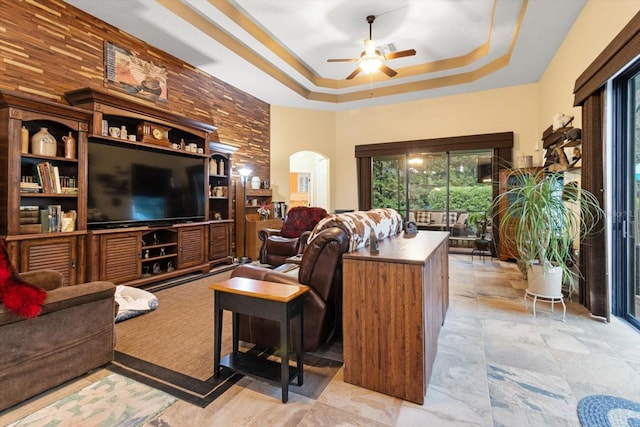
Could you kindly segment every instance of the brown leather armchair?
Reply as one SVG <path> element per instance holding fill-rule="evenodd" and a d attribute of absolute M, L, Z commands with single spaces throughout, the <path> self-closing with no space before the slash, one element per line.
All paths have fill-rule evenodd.
<path fill-rule="evenodd" d="M 279 266 L 285 263 L 287 258 L 303 253 L 309 236 L 311 231 L 319 221 L 328 215 L 325 209 L 316 207 L 294 207 L 289 211 L 281 229 L 272 229 L 268 228 L 259 230 L 258 235 L 262 243 L 260 253 L 260 262 L 264 264 L 275 266 Z"/>
<path fill-rule="evenodd" d="M 348 234 L 341 228 L 333 227 L 321 231 L 306 247 L 299 267 L 297 277 L 293 274 L 292 265 L 286 264 L 274 270 L 249 264 L 239 266 L 232 272 L 231 277 L 242 277 L 287 284 L 303 284 L 312 288 L 305 298 L 303 324 L 304 332 L 303 343 L 304 351 L 314 351 L 333 336 L 336 331 L 341 329 L 342 265 L 342 255 L 348 250 L 349 244 Z M 278 322 L 250 316 L 240 315 L 240 339 L 264 347 L 275 348 L 279 347 L 280 331 Z M 296 348 L 293 341 L 288 348 Z M 291 336 L 296 336 L 294 331 Z"/>

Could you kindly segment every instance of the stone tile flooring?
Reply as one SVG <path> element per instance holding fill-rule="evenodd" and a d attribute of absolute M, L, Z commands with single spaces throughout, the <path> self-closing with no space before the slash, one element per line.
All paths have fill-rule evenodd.
<path fill-rule="evenodd" d="M 341 369 L 317 400 L 297 395 L 292 385 L 288 404 L 280 403 L 280 388 L 244 378 L 205 409 L 180 401 L 175 403 L 146 425 L 167 427 L 210 426 L 477 426 L 578 426 L 576 403 L 587 394 L 609 394 L 640 402 L 640 333 L 615 317 L 610 324 L 590 316 L 585 308 L 568 302 L 566 323 L 561 321 L 562 311 L 559 305 L 552 314 L 549 304 L 537 303 L 537 318 L 524 308 L 520 277 L 516 264 L 461 255 L 450 255 L 450 307 L 440 336 L 438 353 L 424 405 L 420 406 L 344 383 Z M 70 383 L 8 411 L 0 412 L 0 425 L 6 425 L 109 374 L 105 369 Z"/>

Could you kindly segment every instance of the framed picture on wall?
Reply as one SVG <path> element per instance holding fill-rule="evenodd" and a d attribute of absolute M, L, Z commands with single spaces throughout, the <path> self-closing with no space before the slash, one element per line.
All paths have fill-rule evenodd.
<path fill-rule="evenodd" d="M 167 92 L 167 71 L 165 67 L 156 65 L 152 62 L 139 58 L 126 49 L 107 41 L 105 45 L 105 64 L 106 80 L 107 86 L 130 94 L 145 99 L 164 104 L 166 104 L 168 99 Z"/>

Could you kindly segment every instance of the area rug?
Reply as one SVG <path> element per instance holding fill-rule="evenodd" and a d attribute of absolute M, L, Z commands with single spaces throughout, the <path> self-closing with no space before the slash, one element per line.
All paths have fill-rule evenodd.
<path fill-rule="evenodd" d="M 116 351 L 113 363 L 107 367 L 110 370 L 167 393 L 180 399 L 201 407 L 205 407 L 236 383 L 242 376 L 234 373 L 226 368 L 222 368 L 218 379 L 213 378 L 213 375 L 206 379 L 202 380 L 181 373 L 120 352 Z"/>
<path fill-rule="evenodd" d="M 583 427 L 640 427 L 640 403 L 618 397 L 605 395 L 591 395 L 580 400 L 577 408 L 579 420 Z"/>
<path fill-rule="evenodd" d="M 9 427 L 28 427 L 65 425 L 70 426 L 142 426 L 177 400 L 175 397 L 123 376 L 114 373 L 76 392 L 9 425 Z"/>
<path fill-rule="evenodd" d="M 116 324 L 116 348 L 115 359 L 109 369 L 164 391 L 200 407 L 205 407 L 243 377 L 223 367 L 219 380 L 213 378 L 213 292 L 207 287 L 212 283 L 224 280 L 231 274 L 227 272 L 194 280 L 154 292 L 159 301 L 158 310 Z M 306 354 L 305 359 L 305 381 L 302 387 L 292 386 L 289 391 L 315 399 L 342 366 L 341 362 L 319 355 Z M 225 311 L 222 341 L 222 356 L 231 352 L 231 315 Z M 264 357 L 274 358 L 269 353 L 263 352 Z M 246 351 L 250 347 L 241 347 Z"/>

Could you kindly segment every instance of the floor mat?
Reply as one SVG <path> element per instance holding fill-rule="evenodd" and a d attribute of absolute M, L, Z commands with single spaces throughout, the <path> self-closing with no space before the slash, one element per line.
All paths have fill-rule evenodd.
<path fill-rule="evenodd" d="M 618 397 L 605 395 L 591 395 L 580 400 L 577 407 L 578 415 L 582 427 L 615 427 L 619 426 L 640 427 L 640 403 L 635 402 Z"/>
<path fill-rule="evenodd" d="M 29 415 L 9 425 L 10 427 L 35 426 L 74 425 L 91 426 L 107 426 L 124 425 L 134 427 L 143 425 L 176 401 L 176 397 L 121 375 L 114 373 Z"/>

